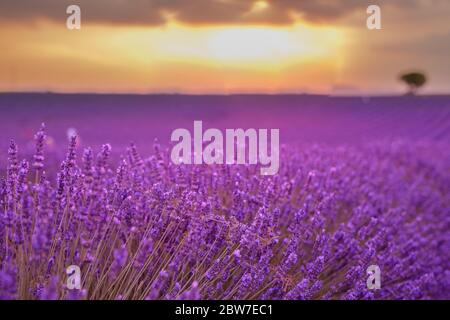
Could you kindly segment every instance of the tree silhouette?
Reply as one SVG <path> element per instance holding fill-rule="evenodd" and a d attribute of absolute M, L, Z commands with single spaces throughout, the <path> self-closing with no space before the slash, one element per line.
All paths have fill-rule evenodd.
<path fill-rule="evenodd" d="M 427 79 L 425 75 L 421 73 L 417 72 L 411 72 L 413 73 L 408 73 L 401 76 L 400 79 L 401 80 L 406 83 L 409 87 L 409 94 L 416 94 L 417 90 L 425 84 Z"/>

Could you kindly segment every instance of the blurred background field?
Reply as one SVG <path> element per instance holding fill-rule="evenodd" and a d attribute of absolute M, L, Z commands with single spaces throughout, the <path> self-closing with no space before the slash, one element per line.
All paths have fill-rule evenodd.
<path fill-rule="evenodd" d="M 339 97 L 306 95 L 112 95 L 77 94 L 0 94 L 0 146 L 5 152 L 10 139 L 15 139 L 22 149 L 33 142 L 33 135 L 43 121 L 46 125 L 50 150 L 53 145 L 66 146 L 68 133 L 76 132 L 80 139 L 80 146 L 98 147 L 104 143 L 112 143 L 113 151 L 121 152 L 131 141 L 135 142 L 143 154 L 150 152 L 155 137 L 164 146 L 170 145 L 170 133 L 177 128 L 193 129 L 193 120 L 202 120 L 205 128 L 280 128 L 281 144 L 296 145 L 315 143 L 333 145 L 344 145 L 378 141 L 390 142 L 401 139 L 405 140 L 435 142 L 442 144 L 448 143 L 450 135 L 450 96 L 346 97 Z"/>

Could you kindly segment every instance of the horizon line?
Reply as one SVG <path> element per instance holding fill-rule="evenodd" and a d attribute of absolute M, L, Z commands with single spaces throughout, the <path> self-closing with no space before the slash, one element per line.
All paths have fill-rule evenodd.
<path fill-rule="evenodd" d="M 105 95 L 142 96 L 311 96 L 334 97 L 357 97 L 361 98 L 380 97 L 425 97 L 446 96 L 450 96 L 450 92 L 435 92 L 411 95 L 407 92 L 401 93 L 395 92 L 391 92 L 353 93 L 326 93 L 304 92 L 208 92 L 203 92 L 199 93 L 195 92 L 169 92 L 165 91 L 157 92 L 94 92 L 84 91 L 75 92 L 53 91 L 47 91 L 43 90 L 41 91 L 0 91 L 0 95 L 36 94 L 47 95 L 96 95 L 100 96 Z"/>

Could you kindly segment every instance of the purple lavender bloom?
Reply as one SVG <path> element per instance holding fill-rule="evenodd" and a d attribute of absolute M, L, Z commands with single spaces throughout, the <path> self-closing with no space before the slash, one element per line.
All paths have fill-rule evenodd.
<path fill-rule="evenodd" d="M 6 299 L 398 299 L 449 299 L 450 267 L 450 219 L 449 192 L 450 153 L 444 150 L 437 151 L 435 144 L 407 142 L 341 147 L 310 145 L 301 150 L 283 151 L 279 175 L 263 178 L 253 166 L 203 166 L 175 165 L 169 161 L 169 151 L 156 144 L 154 156 L 142 157 L 133 143 L 123 157 L 113 153 L 110 145 L 104 144 L 96 158 L 91 148 L 85 148 L 81 160 L 77 159 L 77 139 L 72 137 L 67 151 L 44 156 L 44 127 L 35 136 L 36 150 L 20 159 L 17 144 L 10 142 L 6 167 L 0 181 L 0 297 Z M 65 290 L 66 268 L 72 265 L 80 266 L 83 290 Z M 381 288 L 371 289 L 367 285 L 368 267 L 374 265 L 381 271 Z M 32 158 L 32 173 L 26 159 Z M 61 166 L 55 164 L 57 159 L 62 160 Z"/>
<path fill-rule="evenodd" d="M 45 133 L 45 124 L 42 124 L 40 130 L 36 133 L 34 137 L 36 146 L 36 150 L 34 155 L 33 156 L 33 168 L 38 172 L 42 171 L 42 170 L 44 166 L 44 144 L 46 136 Z"/>

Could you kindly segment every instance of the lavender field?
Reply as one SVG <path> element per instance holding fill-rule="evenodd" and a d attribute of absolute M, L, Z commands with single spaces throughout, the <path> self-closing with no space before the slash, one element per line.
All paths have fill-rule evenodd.
<path fill-rule="evenodd" d="M 4 299 L 450 299 L 450 96 L 353 98 L 298 95 L 234 96 L 0 94 L 0 297 Z M 192 128 L 193 120 L 203 120 L 205 126 L 219 128 L 280 128 L 280 170 L 276 176 L 260 176 L 258 165 L 174 165 L 170 160 L 170 133 L 177 128 Z M 68 289 L 66 269 L 72 265 L 80 266 L 82 289 Z M 367 267 L 378 265 L 381 272 L 381 288 L 374 290 L 367 289 Z"/>

